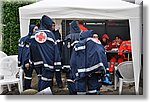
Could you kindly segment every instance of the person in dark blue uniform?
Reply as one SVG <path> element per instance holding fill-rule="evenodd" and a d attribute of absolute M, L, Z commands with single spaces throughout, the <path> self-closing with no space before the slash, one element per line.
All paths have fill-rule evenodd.
<path fill-rule="evenodd" d="M 93 95 L 98 93 L 99 84 L 98 81 L 98 75 L 97 77 L 96 72 L 103 72 L 105 71 L 105 67 L 103 62 L 102 59 L 103 59 L 101 54 L 103 54 L 98 50 L 101 50 L 100 44 L 102 43 L 96 41 L 96 40 L 92 38 L 93 32 L 92 30 L 86 30 L 88 31 L 83 31 L 80 35 L 80 40 L 74 47 L 71 57 L 70 63 L 72 75 L 72 77 L 75 81 L 77 94 L 81 95 L 82 94 L 88 94 Z"/>
<path fill-rule="evenodd" d="M 59 32 L 59 30 L 55 30 L 55 22 L 52 22 L 52 31 L 54 35 L 59 49 L 60 55 L 61 56 L 62 45 L 61 36 Z M 61 77 L 61 70 L 57 69 L 56 71 L 55 69 L 55 76 L 57 84 L 57 85 L 59 88 L 63 88 L 63 85 Z"/>
<path fill-rule="evenodd" d="M 52 89 L 52 80 L 54 73 L 55 70 L 60 70 L 61 68 L 61 61 L 58 47 L 54 34 L 52 32 L 52 19 L 49 17 L 45 15 L 43 15 L 41 21 L 39 30 L 34 33 L 31 37 L 31 43 L 30 47 L 31 55 L 31 62 L 33 63 L 34 67 L 40 67 L 42 70 L 42 74 L 41 79 L 39 83 L 39 90 L 37 91 L 40 91 L 46 88 L 51 87 Z"/>
<path fill-rule="evenodd" d="M 109 67 L 108 66 L 107 58 L 105 49 L 101 42 L 98 38 L 99 38 L 97 33 L 95 33 L 94 32 L 93 37 L 96 41 L 100 43 L 99 46 L 99 51 L 101 54 L 102 60 L 103 58 L 102 62 L 106 70 L 105 69 L 105 73 L 100 73 L 102 72 L 98 73 L 96 73 L 100 75 L 98 76 L 99 78 L 99 82 L 103 84 L 106 84 L 111 85 L 112 83 L 110 79 Z M 101 85 L 100 86 L 101 88 Z M 100 88 L 99 87 L 99 89 L 100 89 Z"/>
<path fill-rule="evenodd" d="M 70 68 L 70 60 L 72 51 L 75 44 L 79 41 L 80 35 L 81 30 L 80 30 L 79 26 L 78 21 L 75 21 L 75 20 L 71 22 L 70 25 L 70 34 L 69 34 L 65 37 L 64 44 L 63 48 L 64 48 L 65 55 L 63 59 L 63 70 L 65 71 L 67 80 L 67 86 L 69 90 L 69 94 L 74 95 L 76 94 L 75 82 L 74 79 L 73 80 L 71 73 L 72 75 Z"/>
<path fill-rule="evenodd" d="M 31 83 L 32 77 L 33 67 L 31 63 L 30 62 L 30 51 L 29 47 L 30 43 L 30 36 L 39 28 L 35 25 L 30 25 L 29 27 L 29 31 L 28 35 L 27 35 L 23 37 L 19 40 L 18 49 L 18 66 L 23 68 L 25 74 L 24 79 L 25 79 L 24 82 L 24 89 L 27 90 L 25 89 L 30 89 L 31 87 Z M 36 70 L 37 74 L 39 74 L 39 72 L 40 71 Z"/>

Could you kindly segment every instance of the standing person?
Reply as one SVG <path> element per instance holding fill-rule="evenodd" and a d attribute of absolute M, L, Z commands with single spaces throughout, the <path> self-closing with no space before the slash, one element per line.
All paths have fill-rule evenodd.
<path fill-rule="evenodd" d="M 93 40 L 94 38 L 97 43 L 98 43 L 99 49 L 99 51 L 101 54 L 100 53 L 102 60 L 103 58 L 102 62 L 105 68 L 105 73 L 101 73 L 101 71 L 99 77 L 98 75 L 99 79 L 99 82 L 102 83 L 108 84 L 111 85 L 112 83 L 110 79 L 110 75 L 109 70 L 107 58 L 105 49 L 101 42 L 100 41 L 97 33 L 94 33 L 93 36 Z M 103 39 L 105 38 L 104 36 Z M 105 41 L 107 40 L 102 40 Z M 100 86 L 101 88 L 101 85 Z"/>
<path fill-rule="evenodd" d="M 89 30 L 84 26 L 84 21 L 82 20 L 77 21 L 79 22 L 79 26 L 81 31 Z"/>
<path fill-rule="evenodd" d="M 101 42 L 99 40 L 98 34 L 96 33 L 95 33 L 94 32 L 93 37 L 97 42 Z"/>
<path fill-rule="evenodd" d="M 60 55 L 61 57 L 61 48 L 62 50 L 61 46 L 62 48 L 61 41 L 61 36 L 59 32 L 59 30 L 55 30 L 55 22 L 52 22 L 52 31 L 54 35 L 59 49 Z M 57 84 L 57 85 L 59 88 L 63 88 L 63 85 L 61 77 L 61 71 L 62 70 L 58 69 L 56 70 L 55 71 L 55 76 Z"/>
<path fill-rule="evenodd" d="M 75 44 L 79 41 L 80 35 L 81 30 L 80 30 L 78 22 L 74 20 L 74 22 L 73 20 L 70 24 L 70 34 L 68 34 L 65 38 L 65 42 L 64 40 L 65 46 L 64 45 L 65 51 L 65 58 L 63 62 L 63 66 L 64 70 L 66 73 L 67 82 L 67 86 L 69 90 L 69 94 L 71 95 L 75 95 L 76 93 L 76 88 L 74 78 L 72 76 L 70 65 L 70 59 L 72 52 L 73 49 Z"/>
<path fill-rule="evenodd" d="M 31 35 L 39 28 L 35 25 L 30 25 L 29 27 L 29 31 L 28 35 L 27 35 L 23 37 L 19 40 L 18 49 L 18 66 L 23 68 L 25 75 L 24 80 L 25 78 L 24 83 L 24 89 L 27 90 L 25 89 L 29 89 L 31 88 L 31 84 L 32 76 L 33 67 L 30 62 L 30 51 L 29 47 L 30 43 L 30 39 Z M 39 73 L 38 70 L 37 73 Z"/>
<path fill-rule="evenodd" d="M 95 39 L 91 38 L 93 34 L 92 30 L 86 30 L 88 31 L 83 31 L 80 35 L 80 40 L 74 47 L 71 57 L 70 63 L 72 75 L 72 78 L 74 78 L 76 85 L 77 94 L 79 95 L 84 94 L 84 95 L 87 94 L 93 95 L 97 94 L 99 85 L 98 80 L 98 76 L 94 73 L 100 71 L 102 71 L 103 72 L 105 68 L 102 62 L 101 54 L 99 50 L 100 49 L 101 49 L 98 44 L 99 44 Z"/>
<path fill-rule="evenodd" d="M 52 31 L 52 19 L 45 15 L 43 15 L 41 21 L 40 27 L 38 31 L 31 36 L 31 43 L 30 47 L 31 53 L 31 60 L 34 66 L 36 67 L 40 67 L 42 70 L 42 74 L 41 79 L 39 83 L 39 91 L 40 91 L 46 88 L 51 87 L 52 89 L 52 80 L 54 73 L 54 72 L 57 68 L 58 70 L 61 69 L 61 61 L 58 46 L 56 42 L 56 40 L 54 34 L 50 31 Z"/>

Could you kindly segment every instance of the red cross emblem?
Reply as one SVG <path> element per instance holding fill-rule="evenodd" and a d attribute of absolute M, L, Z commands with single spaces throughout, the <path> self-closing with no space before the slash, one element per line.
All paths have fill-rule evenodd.
<path fill-rule="evenodd" d="M 35 40 L 40 43 L 44 43 L 46 41 L 47 37 L 46 33 L 44 32 L 40 32 L 36 34 L 35 35 Z"/>

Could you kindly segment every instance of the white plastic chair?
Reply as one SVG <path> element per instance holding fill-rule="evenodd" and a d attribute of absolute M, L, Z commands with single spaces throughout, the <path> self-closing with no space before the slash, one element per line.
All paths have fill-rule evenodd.
<path fill-rule="evenodd" d="M 6 57 L 8 55 L 2 51 L 0 51 L 0 60 L 4 57 Z"/>
<path fill-rule="evenodd" d="M 16 60 L 9 56 L 2 58 L 0 62 L 0 75 L 3 75 L 4 77 L 4 79 L 1 79 L 0 82 L 0 93 L 4 92 L 3 91 L 3 85 L 8 85 L 8 88 L 10 92 L 11 88 L 9 85 L 17 83 L 18 84 L 19 92 L 21 93 L 23 91 L 23 87 L 21 82 L 19 77 L 18 79 L 16 76 L 17 72 L 18 74 L 18 69 L 16 65 L 17 61 L 16 63 Z"/>
<path fill-rule="evenodd" d="M 133 63 L 132 61 L 126 61 L 121 63 L 116 67 L 115 68 L 114 76 L 115 74 L 114 79 L 115 77 L 114 82 L 114 87 L 116 91 L 117 87 L 117 81 L 118 77 L 116 75 L 116 71 L 117 69 L 122 77 L 121 79 L 119 76 L 119 94 L 123 93 L 122 92 L 123 83 L 131 83 L 135 82 L 134 78 Z"/>
<path fill-rule="evenodd" d="M 24 72 L 22 68 L 20 67 L 18 67 L 18 55 L 10 55 L 9 57 L 14 59 L 16 61 L 15 65 L 16 64 L 19 74 L 20 82 L 23 87 L 23 80 Z M 11 86 L 8 85 L 9 90 L 10 88 L 9 87 Z M 11 91 L 11 90 L 10 89 L 10 91 Z"/>
<path fill-rule="evenodd" d="M 18 55 L 11 55 L 8 57 L 12 58 L 17 62 L 18 62 Z M 19 63 L 17 63 L 17 64 L 18 64 Z"/>

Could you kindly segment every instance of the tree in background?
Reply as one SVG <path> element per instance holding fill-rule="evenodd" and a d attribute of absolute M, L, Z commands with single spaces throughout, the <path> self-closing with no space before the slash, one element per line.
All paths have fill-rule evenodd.
<path fill-rule="evenodd" d="M 3 33 L 2 38 L 3 39 L 2 42 L 2 50 L 8 55 L 18 54 L 18 41 L 20 37 L 20 31 L 19 16 L 19 7 L 20 7 L 31 4 L 32 3 L 34 2 L 32 1 L 33 2 L 27 1 L 19 1 L 20 0 L 13 2 L 14 1 L 8 2 L 10 1 L 3 1 L 2 4 L 2 24 L 3 22 L 2 26 L 3 24 L 2 33 Z"/>

